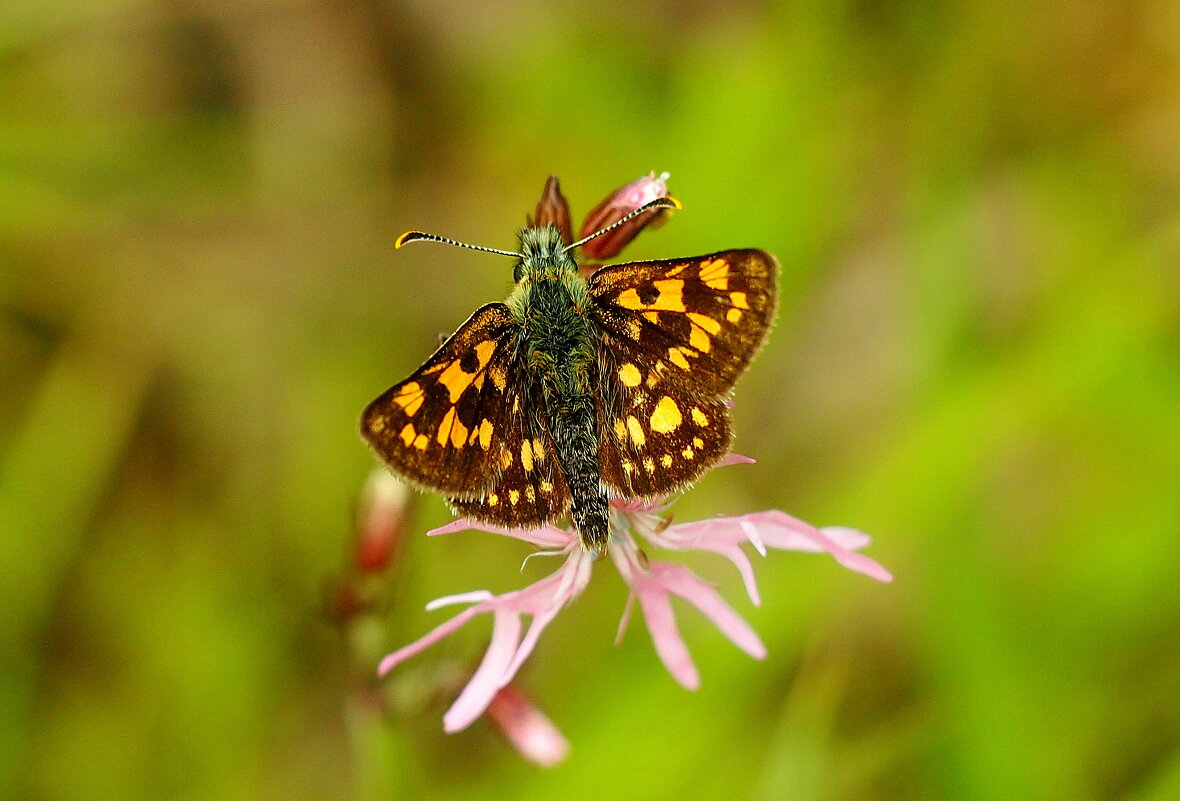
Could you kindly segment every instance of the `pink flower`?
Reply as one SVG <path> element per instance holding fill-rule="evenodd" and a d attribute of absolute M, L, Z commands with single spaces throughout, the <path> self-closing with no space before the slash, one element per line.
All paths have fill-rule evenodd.
<path fill-rule="evenodd" d="M 705 550 L 725 556 L 739 569 L 752 603 L 761 603 L 751 563 L 741 545 L 748 542 L 764 557 L 769 549 L 827 552 L 845 567 L 881 581 L 892 581 L 891 574 L 871 558 L 855 552 L 870 542 L 865 534 L 848 528 L 815 528 L 780 511 L 768 511 L 669 526 L 659 506 L 633 502 L 615 502 L 609 556 L 631 591 L 619 628 L 620 639 L 628 624 L 634 601 L 638 601 L 658 656 L 675 680 L 689 690 L 699 687 L 700 677 L 677 627 L 671 604 L 672 595 L 686 600 L 708 618 L 736 646 L 754 658 L 762 659 L 767 652 L 759 637 L 710 584 L 680 564 L 647 560 L 635 537 L 636 532 L 653 546 L 671 550 Z M 499 595 L 479 591 L 440 598 L 428 605 L 428 610 L 464 602 L 472 605 L 418 640 L 382 659 L 378 672 L 384 676 L 398 664 L 444 638 L 481 613 L 493 615 L 493 633 L 482 663 L 443 719 L 446 732 L 462 730 L 479 717 L 510 682 L 533 649 L 542 631 L 561 609 L 579 595 L 589 583 L 593 558 L 581 548 L 576 534 L 550 525 L 534 530 L 510 530 L 462 519 L 430 532 L 431 536 L 466 529 L 477 529 L 521 539 L 566 558 L 559 570 L 524 589 Z M 723 463 L 732 464 L 752 460 L 730 456 Z M 533 618 L 527 630 L 522 632 L 523 615 Z"/>
<path fill-rule="evenodd" d="M 754 658 L 761 659 L 766 655 L 765 647 L 758 636 L 711 586 L 682 565 L 663 562 L 653 562 L 644 566 L 641 552 L 628 536 L 623 542 L 611 542 L 611 556 L 621 575 L 633 590 L 619 626 L 618 641 L 622 638 L 629 621 L 633 600 L 638 599 L 659 658 L 675 679 L 687 689 L 694 690 L 699 687 L 700 677 L 677 627 L 670 600 L 672 595 L 681 597 L 697 608 L 708 618 L 738 647 Z"/>
<path fill-rule="evenodd" d="M 590 578 L 592 556 L 580 548 L 577 537 L 552 526 L 530 531 L 497 529 L 461 519 L 429 533 L 433 535 L 468 528 L 480 528 L 525 540 L 540 546 L 558 547 L 568 558 L 558 571 L 524 589 L 497 596 L 485 591 L 476 591 L 437 599 L 426 606 L 431 610 L 452 604 L 473 603 L 468 608 L 418 640 L 385 657 L 378 665 L 378 674 L 384 676 L 398 664 L 457 630 L 478 614 L 493 614 L 493 635 L 483 660 L 453 705 L 444 715 L 444 728 L 448 733 L 464 729 L 484 712 L 498 691 L 507 686 L 532 650 L 542 631 L 564 606 L 583 591 Z M 532 616 L 530 627 L 522 636 L 522 615 Z"/>
<path fill-rule="evenodd" d="M 584 237 L 608 227 L 645 204 L 661 197 L 667 197 L 667 180 L 670 176 L 666 171 L 658 176 L 651 172 L 615 190 L 589 212 L 582 226 L 578 237 Z M 647 226 L 660 224 L 667 214 L 667 210 L 658 210 L 642 215 L 583 245 L 582 252 L 587 259 L 602 260 L 614 257 Z"/>

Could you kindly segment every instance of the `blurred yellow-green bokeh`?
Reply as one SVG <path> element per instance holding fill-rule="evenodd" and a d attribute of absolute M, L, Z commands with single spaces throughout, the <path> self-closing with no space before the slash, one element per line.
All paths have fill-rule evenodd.
<path fill-rule="evenodd" d="M 355 0 L 8 0 L 0 5 L 0 750 L 0 797 L 27 799 L 973 799 L 1166 801 L 1180 797 L 1180 12 L 1176 1 L 1070 2 L 558 3 Z M 751 607 L 731 566 L 715 558 L 688 559 L 765 638 L 768 659 L 749 660 L 691 608 L 678 618 L 704 678 L 698 693 L 682 691 L 659 664 L 641 621 L 613 647 L 625 587 L 604 561 L 587 592 L 549 628 L 518 682 L 570 738 L 570 759 L 548 772 L 524 762 L 484 720 L 458 735 L 444 735 L 440 715 L 487 641 L 486 619 L 374 683 L 375 659 L 444 619 L 422 607 L 444 593 L 518 588 L 552 568 L 534 560 L 520 573 L 525 546 L 478 532 L 427 541 L 423 532 L 450 519 L 439 498 L 420 497 L 396 567 L 365 589 L 378 603 L 344 629 L 333 619 L 352 544 L 354 507 L 374 460 L 355 432 L 360 408 L 407 373 L 478 305 L 504 296 L 512 283 L 508 259 L 436 246 L 391 247 L 407 227 L 507 249 L 550 173 L 558 173 L 578 219 L 611 189 L 650 170 L 667 170 L 684 211 L 628 248 L 628 258 L 667 258 L 733 247 L 765 247 L 782 262 L 778 328 L 737 391 L 736 448 L 759 462 L 710 474 L 676 506 L 679 519 L 780 508 L 820 525 L 852 525 L 874 535 L 868 552 L 896 574 L 889 586 L 846 571 L 825 556 L 779 553 L 756 563 L 765 603 Z"/>

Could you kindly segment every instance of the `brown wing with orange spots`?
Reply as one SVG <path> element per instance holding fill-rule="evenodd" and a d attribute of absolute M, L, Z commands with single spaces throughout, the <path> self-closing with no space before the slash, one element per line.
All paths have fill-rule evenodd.
<path fill-rule="evenodd" d="M 513 437 L 514 404 L 519 408 L 519 385 L 515 373 L 515 323 L 506 305 L 494 302 L 479 309 L 409 378 L 395 385 L 370 404 L 361 415 L 361 434 L 391 470 L 415 485 L 460 498 L 477 498 L 499 478 L 505 449 Z"/>
<path fill-rule="evenodd" d="M 466 500 L 452 498 L 449 502 L 455 513 L 511 528 L 529 528 L 553 521 L 565 514 L 570 506 L 570 492 L 556 455 L 555 448 L 544 414 L 544 406 L 537 387 L 526 388 L 522 386 L 519 397 L 514 397 L 511 403 L 511 416 L 501 429 L 503 433 L 496 480 L 478 497 Z"/>
<path fill-rule="evenodd" d="M 725 397 L 764 341 L 774 318 L 777 264 L 770 255 L 758 250 L 734 250 L 693 258 L 616 265 L 602 269 L 590 279 L 590 292 L 595 301 L 595 315 L 603 340 L 599 358 L 600 382 L 599 424 L 604 434 L 599 458 L 603 481 L 627 496 L 652 496 L 679 489 L 690 483 L 728 451 L 731 436 Z"/>

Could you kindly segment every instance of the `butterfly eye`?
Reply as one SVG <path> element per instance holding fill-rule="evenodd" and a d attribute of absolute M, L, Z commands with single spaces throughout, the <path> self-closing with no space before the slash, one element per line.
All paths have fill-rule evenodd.
<path fill-rule="evenodd" d="M 524 276 L 525 270 L 525 266 L 523 260 L 522 261 L 518 261 L 514 268 L 513 278 L 514 282 L 520 282 Z"/>

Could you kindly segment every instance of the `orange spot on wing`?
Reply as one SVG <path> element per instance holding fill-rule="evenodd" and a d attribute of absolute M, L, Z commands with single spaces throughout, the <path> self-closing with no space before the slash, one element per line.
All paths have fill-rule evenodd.
<path fill-rule="evenodd" d="M 650 423 L 651 429 L 660 433 L 669 433 L 677 429 L 681 425 L 682 416 L 678 406 L 674 400 L 667 395 L 661 398 L 651 416 Z"/>
<path fill-rule="evenodd" d="M 642 380 L 642 376 L 635 364 L 630 363 L 626 363 L 619 368 L 618 373 L 619 379 L 624 386 L 631 387 L 638 386 Z"/>
<path fill-rule="evenodd" d="M 397 394 L 392 398 L 393 402 L 402 408 L 407 416 L 413 417 L 422 405 L 424 398 L 424 391 L 417 382 L 411 381 L 403 385 Z"/>
<path fill-rule="evenodd" d="M 690 366 L 680 347 L 669 348 L 668 356 L 669 361 L 684 370 L 688 370 Z"/>
<path fill-rule="evenodd" d="M 621 307 L 633 310 L 639 310 L 645 308 L 635 289 L 627 289 L 618 295 L 615 303 Z"/>
<path fill-rule="evenodd" d="M 417 435 L 412 422 L 404 426 L 399 435 L 405 446 L 410 447 L 414 441 Z"/>
<path fill-rule="evenodd" d="M 490 340 L 486 340 L 475 346 L 475 351 L 480 369 L 486 366 L 496 348 L 496 342 Z"/>
<path fill-rule="evenodd" d="M 653 281 L 653 286 L 658 290 L 659 294 L 650 308 L 662 311 L 677 311 L 682 312 L 686 310 L 683 301 L 683 288 L 684 282 L 681 278 Z"/>
<path fill-rule="evenodd" d="M 698 274 L 701 281 L 711 288 L 724 291 L 728 288 L 729 264 L 725 259 L 714 259 L 703 263 Z"/>
<path fill-rule="evenodd" d="M 474 375 L 463 370 L 459 360 L 451 362 L 439 376 L 439 381 L 450 392 L 450 400 L 452 404 L 456 403 L 462 394 L 472 383 Z"/>
<path fill-rule="evenodd" d="M 715 335 L 720 332 L 722 326 L 720 322 L 709 316 L 699 313 L 689 312 L 687 315 L 694 325 L 697 326 L 711 334 Z"/>
<path fill-rule="evenodd" d="M 645 443 L 645 436 L 639 421 L 633 416 L 627 417 L 627 427 L 630 438 L 637 447 L 642 447 Z"/>

